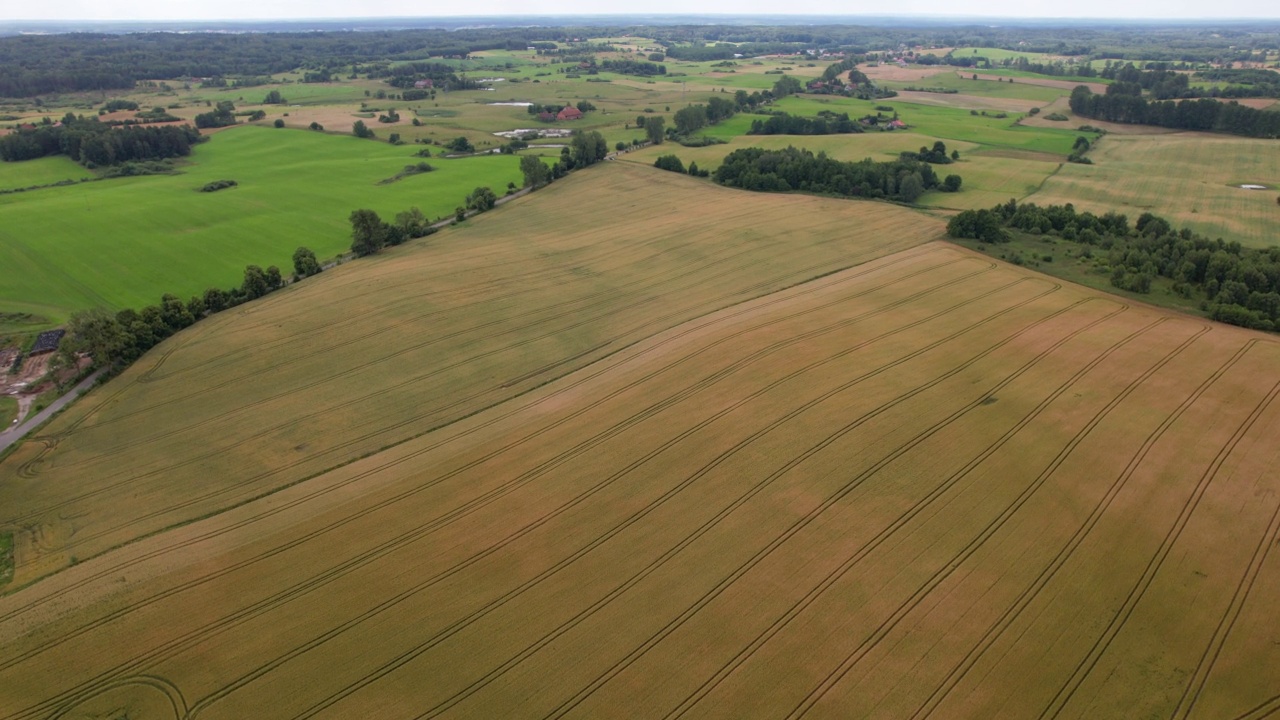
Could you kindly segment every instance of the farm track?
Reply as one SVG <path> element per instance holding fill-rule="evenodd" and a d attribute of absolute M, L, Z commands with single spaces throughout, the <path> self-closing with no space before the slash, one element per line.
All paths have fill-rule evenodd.
<path fill-rule="evenodd" d="M 418 540 L 463 516 L 462 510 L 470 512 L 519 486 L 527 483 L 565 461 L 571 455 L 580 454 L 606 439 L 615 435 L 637 422 L 698 392 L 742 369 L 785 347 L 888 311 L 905 303 L 972 277 L 976 274 L 970 273 L 921 292 L 887 306 L 873 310 L 774 344 L 738 361 L 689 388 L 651 407 L 640 416 L 633 416 L 619 426 L 610 429 L 557 456 L 527 473 L 508 482 L 501 489 L 502 493 L 491 493 L 470 507 L 459 508 L 424 525 L 341 565 L 328 572 L 312 578 L 307 581 L 238 614 L 228 620 L 242 622 L 276 607 L 279 602 L 297 599 L 300 593 L 312 592 L 325 583 L 330 582 L 376 558 L 382 556 L 407 544 Z M 959 307 L 976 302 L 1005 289 L 1023 283 L 1028 279 L 1018 279 L 907 325 L 871 338 L 841 352 L 834 356 L 812 364 L 777 381 L 770 388 L 788 379 L 900 332 L 946 314 Z M 16 657 L 0 666 L 3 669 L 34 656 L 72 638 L 83 634 L 147 605 L 185 590 L 190 589 L 215 578 L 205 577 L 196 582 L 175 589 L 141 602 L 62 637 L 56 642 L 36 648 L 20 657 Z M 461 570 L 488 555 L 504 547 L 558 515 L 575 506 L 602 489 L 603 484 L 594 488 L 503 541 L 441 575 L 433 577 L 413 591 L 415 592 Z M 904 278 L 896 278 L 884 285 L 867 289 L 811 309 L 774 319 L 764 324 L 741 330 L 717 341 L 717 345 L 769 325 L 782 322 L 862 296 L 899 282 Z M 603 404 L 614 397 L 711 349 L 714 345 L 701 347 L 693 354 L 644 377 L 592 403 L 591 407 Z M 551 429 L 550 427 L 498 449 L 436 480 L 432 484 L 438 483 L 480 464 L 517 446 L 525 443 Z M 990 320 L 990 318 L 937 341 L 895 362 L 895 365 L 920 354 L 949 340 L 968 332 Z M 386 501 L 367 511 L 389 506 L 423 490 L 430 486 L 420 486 Z M 322 531 L 290 543 L 289 547 L 313 540 L 321 534 L 331 532 L 339 526 L 330 526 Z M 288 547 L 277 549 L 226 571 L 242 568 L 251 563 L 274 555 Z M 581 415 L 591 408 L 585 408 L 556 423 L 560 425 Z M 383 465 L 364 472 L 362 476 L 385 470 L 389 466 Z M 908 275 L 908 277 L 933 270 L 943 265 L 937 265 Z M 872 372 L 868 376 L 877 375 L 890 368 L 886 366 Z M 161 658 L 149 657 L 136 662 L 153 661 Z M 196 642 L 206 638 L 201 636 L 187 639 Z M 125 672 L 130 668 L 122 666 L 115 672 Z M 721 417 L 733 408 L 729 408 L 716 416 Z M 754 394 L 753 397 L 763 394 L 763 390 Z M 410 456 L 397 462 L 408 461 Z M 749 397 L 738 404 L 746 403 Z M 612 482 L 615 477 L 605 482 Z M 656 455 L 659 450 L 650 455 Z"/>
<path fill-rule="evenodd" d="M 1221 366 L 1195 389 L 1146 439 L 1082 524 L 1035 579 L 986 631 L 980 640 L 953 669 L 920 709 L 913 715 L 913 719 L 930 717 L 944 699 L 963 679 L 977 661 L 1013 623 L 1067 562 L 1101 518 L 1150 450 L 1177 419 L 1256 344 L 1256 339 L 1247 342 Z"/>

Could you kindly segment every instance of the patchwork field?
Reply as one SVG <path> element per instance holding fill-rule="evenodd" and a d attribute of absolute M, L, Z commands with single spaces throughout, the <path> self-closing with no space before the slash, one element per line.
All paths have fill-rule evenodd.
<path fill-rule="evenodd" d="M 137 362 L 109 387 L 77 404 L 0 464 L 0 528 L 19 528 L 17 582 L 23 583 L 132 539 L 226 508 L 449 423 L 520 394 L 682 322 L 739 302 L 941 237 L 943 223 L 895 205 L 745 193 L 650 168 L 612 162 L 575 175 L 463 225 L 378 257 L 344 265 L 237 311 L 203 321 Z"/>
<path fill-rule="evenodd" d="M 1280 501 L 1276 486 L 1280 346 L 1269 337 L 1135 306 L 938 243 L 912 248 L 675 325 L 518 398 L 223 514 L 123 547 L 0 600 L 0 717 L 245 718 L 269 708 L 274 717 L 606 717 L 632 707 L 654 717 L 1263 717 L 1280 682 L 1280 641 L 1269 600 L 1280 588 Z M 152 376 L 162 384 L 209 339 L 187 338 L 89 401 L 94 411 L 62 424 L 57 458 Z M 421 259 L 424 251 L 359 267 L 315 286 L 333 297 L 359 277 L 371 288 L 394 289 L 395 267 Z M 313 299 L 299 291 L 234 322 L 247 331 Z M 368 428 L 368 420 L 345 412 L 324 443 Z M 229 471 L 205 468 L 180 482 L 200 493 Z M 497 246 L 474 238 L 491 263 L 502 258 Z M 156 507 L 157 497 L 139 493 L 130 503 Z M 326 361 L 341 364 L 345 351 L 329 346 Z M 259 464 L 240 462 L 237 477 L 250 477 Z M 400 368 L 426 369 L 430 363 L 402 358 Z"/>
<path fill-rule="evenodd" d="M 1268 247 L 1279 243 L 1280 205 L 1275 201 L 1280 192 L 1280 153 L 1275 152 L 1270 141 L 1196 133 L 1152 135 L 1107 135 L 1090 154 L 1094 165 L 1065 164 L 1030 200 L 1042 204 L 1072 202 L 1076 207 L 1100 213 L 1112 210 L 1129 214 L 1131 221 L 1148 211 L 1212 237 L 1221 237 L 1257 247 Z M 1246 190 L 1237 186 L 1244 184 L 1261 184 L 1270 190 Z"/>
<path fill-rule="evenodd" d="M 488 185 L 502 193 L 508 182 L 522 182 L 517 158 L 502 156 L 430 161 L 438 170 L 384 185 L 377 184 L 418 160 L 412 147 L 300 131 L 247 127 L 221 132 L 197 148 L 180 175 L 116 179 L 0 196 L 0 267 L 0 312 L 30 312 L 59 322 L 74 310 L 98 305 L 115 309 L 153 304 L 166 292 L 186 298 L 212 287 L 239 286 L 246 264 L 276 265 L 289 272 L 292 253 L 302 243 L 324 258 L 348 250 L 350 239 L 349 213 L 366 206 L 388 217 L 415 205 L 431 218 L 449 214 L 474 187 Z M 65 158 L 53 157 L 31 162 L 43 178 L 64 175 L 76 166 Z M 239 187 L 214 193 L 196 192 L 205 183 L 223 179 L 238 180 Z M 2 163 L 0 179 L 19 177 L 29 163 Z"/>

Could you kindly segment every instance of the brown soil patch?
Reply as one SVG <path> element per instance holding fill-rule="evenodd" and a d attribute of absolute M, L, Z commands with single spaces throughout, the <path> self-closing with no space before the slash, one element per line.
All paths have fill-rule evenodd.
<path fill-rule="evenodd" d="M 1032 85 L 1067 90 L 1072 90 L 1076 87 L 1082 85 L 1089 87 L 1092 92 L 1101 94 L 1106 92 L 1106 85 L 1101 83 L 1083 82 L 1064 80 L 1056 80 L 1048 78 L 1033 78 L 1017 77 L 1016 83 Z M 999 81 L 1009 81 L 1006 77 L 995 75 L 985 75 L 977 72 L 978 80 Z M 974 73 L 957 71 L 957 75 L 964 78 L 971 78 Z"/>
<path fill-rule="evenodd" d="M 923 79 L 934 75 L 943 74 L 951 71 L 951 67 L 945 65 L 910 67 L 901 67 L 895 64 L 887 63 L 882 63 L 877 66 L 861 66 L 857 68 L 874 81 L 909 81 Z"/>
<path fill-rule="evenodd" d="M 915 91 L 899 91 L 897 97 L 884 101 L 890 103 L 897 99 L 920 104 L 960 108 L 965 109 L 994 110 L 1010 112 L 1024 112 L 1039 105 L 1036 101 L 1019 98 L 1007 98 L 980 96 L 961 93 L 935 93 Z"/>

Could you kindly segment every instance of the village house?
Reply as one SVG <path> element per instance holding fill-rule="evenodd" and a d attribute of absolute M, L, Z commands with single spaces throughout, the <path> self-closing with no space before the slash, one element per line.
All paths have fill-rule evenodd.
<path fill-rule="evenodd" d="M 429 79 L 422 79 L 424 80 L 419 80 L 414 83 L 414 87 L 417 89 L 428 89 L 433 88 L 433 80 Z"/>
<path fill-rule="evenodd" d="M 581 119 L 584 116 L 582 112 L 572 105 L 568 105 L 561 110 L 556 116 L 555 119 L 560 121 Z"/>

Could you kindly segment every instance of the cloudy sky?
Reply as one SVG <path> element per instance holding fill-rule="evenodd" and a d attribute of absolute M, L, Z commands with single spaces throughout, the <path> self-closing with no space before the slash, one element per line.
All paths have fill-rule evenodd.
<path fill-rule="evenodd" d="M 803 14 L 829 14 L 838 8 L 841 13 L 857 16 L 857 6 L 838 5 L 828 0 L 791 0 L 782 6 L 763 0 L 704 0 L 692 5 L 685 0 L 647 0 L 642 7 L 627 2 L 603 4 L 597 0 L 491 0 L 485 3 L 406 0 L 221 0 L 217 2 L 174 2 L 170 0 L 133 0 L 125 2 L 103 2 L 99 0 L 63 0 L 44 2 L 0 1 L 0 21 L 34 19 L 72 20 L 77 19 L 127 20 L 148 19 L 257 19 L 347 17 L 429 17 L 490 14 L 591 14 L 642 11 L 649 14 L 680 13 L 767 14 L 782 11 Z M 1280 18 L 1280 3 L 1275 0 L 1219 0 L 1207 3 L 1200 0 L 1071 0 L 989 0 L 985 2 L 945 0 L 896 0 L 892 3 L 864 3 L 865 14 L 944 16 L 1114 18 L 1162 19 L 1185 18 Z"/>

